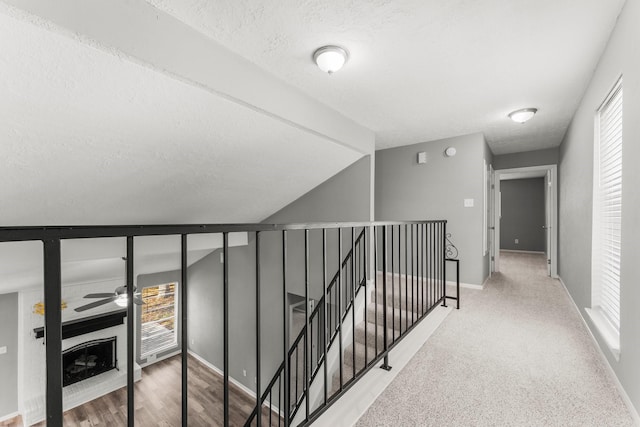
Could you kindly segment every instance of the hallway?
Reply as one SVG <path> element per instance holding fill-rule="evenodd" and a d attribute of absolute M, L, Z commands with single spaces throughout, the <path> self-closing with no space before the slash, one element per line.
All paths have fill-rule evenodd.
<path fill-rule="evenodd" d="M 504 252 L 500 255 L 502 272 L 494 275 L 482 291 L 463 289 L 460 311 L 455 309 L 433 335 L 357 423 L 358 426 L 400 425 L 405 426 L 507 426 L 542 425 L 565 426 L 632 426 L 633 421 L 588 332 L 560 282 L 546 276 L 546 263 L 543 255 Z"/>

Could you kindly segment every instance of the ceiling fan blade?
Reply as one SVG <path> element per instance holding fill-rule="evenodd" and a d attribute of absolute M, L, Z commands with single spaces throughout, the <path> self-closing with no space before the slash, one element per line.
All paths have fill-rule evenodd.
<path fill-rule="evenodd" d="M 113 295 L 108 298 L 90 303 L 74 309 L 76 312 L 80 312 L 93 308 L 103 305 L 116 300 L 117 296 Z"/>
<path fill-rule="evenodd" d="M 146 303 L 140 298 L 136 296 L 134 296 L 133 300 L 135 304 L 140 305 L 142 305 Z"/>
<path fill-rule="evenodd" d="M 91 293 L 93 294 L 88 294 L 83 297 L 85 298 L 109 298 L 114 296 L 114 294 L 112 293 Z"/>

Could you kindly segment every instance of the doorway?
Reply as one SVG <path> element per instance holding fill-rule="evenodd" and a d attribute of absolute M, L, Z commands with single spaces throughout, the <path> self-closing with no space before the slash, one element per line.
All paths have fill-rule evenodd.
<path fill-rule="evenodd" d="M 493 210 L 489 227 L 489 233 L 492 234 L 490 241 L 491 245 L 491 272 L 500 272 L 501 226 L 502 202 L 501 182 L 506 180 L 538 178 L 544 180 L 544 194 L 543 198 L 544 208 L 544 220 L 540 226 L 543 230 L 544 242 L 543 248 L 547 261 L 547 274 L 553 278 L 557 278 L 557 193 L 557 165 L 545 165 L 541 166 L 496 170 L 492 174 L 491 202 L 490 206 Z"/>

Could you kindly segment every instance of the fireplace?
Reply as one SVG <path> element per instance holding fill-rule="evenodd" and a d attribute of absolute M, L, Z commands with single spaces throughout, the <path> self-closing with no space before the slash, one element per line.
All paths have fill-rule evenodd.
<path fill-rule="evenodd" d="M 108 371 L 112 369 L 118 369 L 117 356 L 117 347 L 116 336 L 108 338 L 92 340 L 78 345 L 63 351 L 63 386 L 67 386 Z"/>

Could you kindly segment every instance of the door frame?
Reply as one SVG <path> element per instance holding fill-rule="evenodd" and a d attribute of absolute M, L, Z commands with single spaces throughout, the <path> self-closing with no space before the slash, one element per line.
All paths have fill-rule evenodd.
<path fill-rule="evenodd" d="M 494 272 L 500 272 L 500 229 L 501 203 L 500 180 L 503 175 L 518 173 L 542 173 L 549 177 L 550 185 L 545 188 L 545 196 L 549 190 L 549 196 L 544 199 L 550 202 L 545 204 L 545 213 L 551 223 L 546 224 L 550 238 L 550 249 L 547 255 L 550 266 L 550 276 L 553 278 L 558 278 L 557 268 L 558 238 L 558 186 L 557 165 L 542 165 L 538 166 L 495 170 L 492 189 L 492 198 L 494 213 L 493 217 L 494 237 L 492 244 L 491 253 L 494 258 L 493 262 Z"/>

